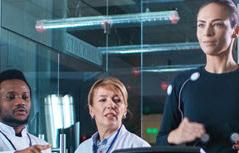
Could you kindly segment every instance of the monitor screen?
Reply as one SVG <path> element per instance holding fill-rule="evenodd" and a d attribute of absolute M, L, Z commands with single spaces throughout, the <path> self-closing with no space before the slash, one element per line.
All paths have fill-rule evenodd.
<path fill-rule="evenodd" d="M 116 150 L 111 153 L 206 153 L 203 149 L 199 147 L 185 146 L 158 146 L 156 147 L 150 147 L 138 148 L 122 149 Z"/>

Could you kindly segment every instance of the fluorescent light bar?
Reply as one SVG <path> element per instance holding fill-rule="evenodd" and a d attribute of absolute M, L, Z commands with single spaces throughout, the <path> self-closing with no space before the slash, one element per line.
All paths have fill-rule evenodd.
<path fill-rule="evenodd" d="M 105 25 L 114 26 L 126 26 L 134 24 L 142 23 L 147 24 L 151 24 L 155 23 L 160 24 L 176 24 L 179 20 L 180 18 L 177 11 L 175 10 L 174 10 L 172 11 L 149 12 L 141 13 L 129 14 L 121 15 L 101 16 L 80 17 L 76 18 L 68 18 L 49 20 L 38 20 L 36 23 L 35 27 L 38 32 L 40 32 L 44 31 L 48 29 L 71 28 L 90 29 L 104 28 Z"/>
<path fill-rule="evenodd" d="M 112 54 L 132 54 L 143 53 L 160 52 L 170 51 L 187 50 L 200 49 L 199 43 L 197 42 L 185 42 L 181 43 L 172 43 L 162 44 L 140 45 L 136 45 L 120 46 L 116 46 L 105 48 L 107 47 L 98 47 L 99 51 L 100 49 L 102 53 L 107 54 L 105 53 Z"/>
<path fill-rule="evenodd" d="M 163 3 L 176 2 L 181 2 L 185 0 L 143 0 L 143 3 Z"/>
<path fill-rule="evenodd" d="M 165 65 L 161 66 L 149 67 L 145 67 L 139 71 L 146 73 L 146 72 L 151 73 L 159 73 L 174 72 L 184 71 L 198 68 L 199 67 L 204 65 L 202 64 L 186 64 L 188 65 L 184 64 L 186 65 Z"/>

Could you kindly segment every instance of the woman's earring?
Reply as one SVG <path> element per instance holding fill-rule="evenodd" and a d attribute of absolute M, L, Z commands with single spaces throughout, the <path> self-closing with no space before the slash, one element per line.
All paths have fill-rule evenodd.
<path fill-rule="evenodd" d="M 126 119 L 127 115 L 127 113 L 124 113 L 123 118 Z"/>
<path fill-rule="evenodd" d="M 237 38 L 239 33 L 239 26 L 236 26 L 236 27 L 233 32 L 232 37 L 233 38 Z"/>

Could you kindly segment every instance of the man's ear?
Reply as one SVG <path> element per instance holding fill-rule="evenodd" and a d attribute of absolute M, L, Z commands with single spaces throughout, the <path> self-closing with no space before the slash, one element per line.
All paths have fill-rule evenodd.
<path fill-rule="evenodd" d="M 233 32 L 232 37 L 233 38 L 237 38 L 239 34 L 239 25 L 236 25 Z"/>

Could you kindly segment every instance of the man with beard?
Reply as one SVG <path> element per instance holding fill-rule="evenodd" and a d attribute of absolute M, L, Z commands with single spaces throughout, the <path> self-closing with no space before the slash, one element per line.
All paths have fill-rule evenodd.
<path fill-rule="evenodd" d="M 7 70 L 0 73 L 0 153 L 30 153 L 51 152 L 51 145 L 27 132 L 26 125 L 28 121 L 31 105 L 31 89 L 22 72 L 18 70 L 13 69 L 11 70 Z"/>

